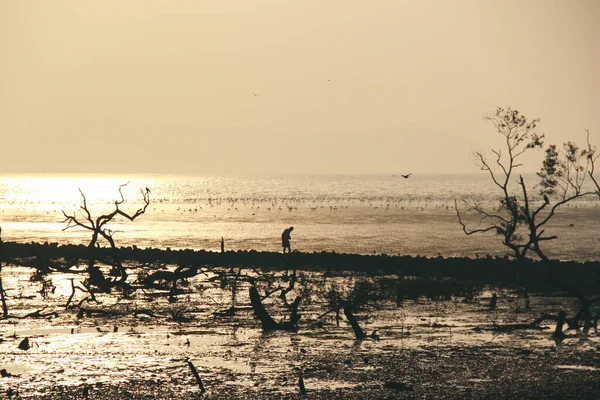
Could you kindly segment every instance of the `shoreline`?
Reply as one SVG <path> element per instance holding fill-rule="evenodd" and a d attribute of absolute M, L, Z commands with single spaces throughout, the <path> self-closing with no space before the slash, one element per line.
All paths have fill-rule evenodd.
<path fill-rule="evenodd" d="M 517 262 L 499 256 L 480 259 L 293 252 L 285 255 L 273 252 L 185 250 L 118 248 L 120 257 L 128 270 L 174 269 L 178 266 L 213 266 L 208 274 L 195 274 L 178 294 L 179 301 L 169 299 L 169 286 L 150 286 L 130 296 L 97 292 L 97 302 L 84 304 L 86 293 L 79 293 L 68 308 L 69 283 L 84 278 L 88 247 L 79 245 L 3 242 L 2 254 L 8 286 L 19 294 L 10 298 L 11 317 L 0 322 L 0 369 L 7 369 L 8 375 L 0 380 L 0 396 L 19 392 L 12 398 L 35 399 L 195 399 L 286 399 L 298 397 L 298 372 L 302 371 L 310 399 L 425 398 L 455 399 L 474 398 L 595 398 L 599 367 L 595 357 L 598 340 L 594 330 L 570 331 L 560 341 L 552 338 L 553 320 L 534 327 L 530 321 L 565 310 L 572 316 L 578 311 L 572 298 L 558 293 L 549 283 L 545 264 L 533 261 Z M 300 309 L 302 316 L 297 331 L 265 330 L 253 315 L 246 290 L 253 280 L 234 285 L 224 279 L 255 274 L 254 268 L 278 278 L 285 288 L 289 283 L 290 270 L 298 271 L 295 294 L 306 298 Z M 348 324 L 327 311 L 327 293 L 350 290 L 359 296 L 363 289 L 372 292 L 374 303 L 356 309 L 354 314 L 369 336 L 358 340 Z M 600 263 L 556 263 L 559 272 L 589 292 L 599 288 L 595 279 Z M 51 264 L 51 280 L 57 292 L 39 290 L 43 283 L 31 281 L 29 269 L 14 274 L 13 268 L 34 268 Z M 279 296 L 264 300 L 272 316 L 281 321 L 289 312 Z M 208 391 L 201 393 L 185 361 L 192 360 Z M 111 248 L 95 248 L 97 260 L 110 257 Z M 28 336 L 34 345 L 28 350 L 18 350 L 19 343 Z M 490 289 L 499 293 L 497 306 L 490 307 Z M 30 310 L 47 308 L 52 311 L 39 319 Z M 392 282 L 402 282 L 397 293 L 389 290 Z M 267 279 L 260 286 L 264 293 L 270 287 Z"/>
<path fill-rule="evenodd" d="M 179 250 L 152 248 L 140 248 L 134 247 L 117 247 L 121 261 L 143 264 L 188 265 L 200 265 L 224 267 L 233 266 L 244 268 L 260 267 L 269 270 L 285 270 L 296 269 L 310 271 L 343 272 L 352 272 L 377 275 L 395 275 L 400 276 L 453 278 L 481 282 L 487 284 L 500 284 L 510 286 L 523 286 L 533 290 L 547 291 L 556 289 L 547 279 L 549 265 L 553 267 L 554 272 L 566 278 L 583 290 L 593 292 L 598 288 L 597 278 L 600 267 L 600 261 L 563 261 L 553 260 L 548 264 L 530 259 L 522 260 L 515 260 L 505 256 L 487 256 L 482 258 L 406 256 L 381 254 L 367 255 L 349 253 L 323 252 L 306 253 L 297 251 L 285 255 L 278 252 L 247 250 L 227 251 L 223 253 L 207 250 L 197 250 L 191 249 Z M 89 249 L 83 245 L 60 245 L 56 243 L 21 243 L 8 241 L 3 243 L 2 261 L 6 264 L 28 265 L 33 263 L 31 259 L 40 258 L 47 260 L 62 260 L 66 263 L 76 264 L 87 259 Z M 99 259 L 111 257 L 112 249 L 105 247 L 95 248 L 96 255 Z M 84 272 L 65 265 L 56 272 Z M 139 268 L 136 264 L 130 268 Z"/>

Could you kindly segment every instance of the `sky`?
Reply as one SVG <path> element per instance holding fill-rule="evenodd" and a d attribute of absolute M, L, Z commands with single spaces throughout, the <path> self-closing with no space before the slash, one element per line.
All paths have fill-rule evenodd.
<path fill-rule="evenodd" d="M 591 141 L 600 146 L 600 1 L 592 0 L 304 0 L 300 1 L 262 0 L 102 0 L 0 0 L 0 173 L 157 173 L 200 174 L 459 173 L 478 172 L 470 154 L 501 147 L 500 138 L 485 117 L 498 106 L 515 108 L 530 118 L 540 118 L 539 130 L 552 144 L 573 140 L 584 144 L 588 128 Z M 525 170 L 537 170 L 540 153 L 526 159 Z"/>

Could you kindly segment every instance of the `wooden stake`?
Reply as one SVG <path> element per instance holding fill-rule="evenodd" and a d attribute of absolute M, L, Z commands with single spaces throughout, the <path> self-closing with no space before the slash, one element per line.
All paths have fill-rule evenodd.
<path fill-rule="evenodd" d="M 298 382 L 300 394 L 302 396 L 306 396 L 307 394 L 303 378 L 303 370 L 300 370 L 299 374 L 299 378 Z"/>

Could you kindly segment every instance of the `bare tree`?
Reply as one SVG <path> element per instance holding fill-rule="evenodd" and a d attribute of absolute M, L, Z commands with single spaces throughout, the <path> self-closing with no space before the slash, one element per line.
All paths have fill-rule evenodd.
<path fill-rule="evenodd" d="M 117 247 L 113 237 L 115 233 L 106 226 L 115 218 L 119 216 L 123 217 L 130 221 L 133 221 L 145 212 L 150 202 L 150 191 L 147 187 L 144 189 L 139 189 L 142 195 L 143 205 L 132 214 L 123 211 L 120 207 L 125 201 L 122 190 L 128 183 L 120 185 L 118 189 L 120 198 L 114 202 L 114 210 L 109 213 L 93 218 L 88 207 L 87 201 L 85 196 L 81 189 L 78 189 L 82 197 L 82 203 L 80 207 L 79 213 L 67 214 L 63 209 L 63 214 L 65 218 L 63 222 L 67 224 L 64 230 L 76 227 L 80 227 L 89 230 L 92 236 L 88 246 L 89 251 L 88 266 L 89 281 L 91 285 L 97 286 L 108 292 L 112 286 L 125 286 L 128 275 L 120 259 Z M 100 271 L 95 265 L 96 259 L 96 254 L 95 250 L 100 238 L 105 239 L 109 244 L 112 251 L 112 260 L 110 264 L 112 267 L 111 275 L 115 277 L 113 282 L 108 282 Z"/>
<path fill-rule="evenodd" d="M 527 258 L 531 252 L 542 260 L 548 259 L 541 246 L 542 242 L 556 239 L 556 235 L 547 235 L 545 227 L 556 214 L 560 206 L 582 197 L 595 194 L 600 192 L 586 189 L 586 178 L 593 178 L 594 164 L 598 156 L 595 147 L 590 145 L 588 136 L 587 146 L 583 149 L 571 142 L 564 144 L 561 151 L 554 145 L 547 146 L 544 160 L 538 176 L 541 180 L 538 184 L 540 198 L 531 197 L 522 174 L 512 182 L 516 169 L 520 167 L 520 157 L 529 150 L 542 148 L 544 135 L 539 135 L 535 132 L 539 119 L 529 121 L 516 110 L 499 108 L 488 118 L 505 141 L 505 154 L 501 149 L 492 151 L 496 159 L 489 161 L 481 151 L 475 152 L 475 160 L 481 169 L 488 172 L 494 184 L 501 193 L 499 204 L 489 209 L 479 201 L 463 201 L 460 207 L 455 199 L 455 211 L 464 233 L 468 235 L 487 232 L 493 232 L 501 236 L 503 244 L 509 248 L 510 255 L 517 259 Z"/>
<path fill-rule="evenodd" d="M 595 162 L 600 156 L 600 154 L 596 154 L 596 148 L 590 144 L 589 137 L 590 135 L 589 130 L 586 130 L 587 135 L 586 138 L 586 142 L 587 148 L 581 151 L 583 153 L 585 152 L 586 157 L 590 159 L 590 164 L 587 172 L 592 182 L 596 189 L 596 194 L 600 199 L 600 185 L 598 181 L 595 176 Z"/>

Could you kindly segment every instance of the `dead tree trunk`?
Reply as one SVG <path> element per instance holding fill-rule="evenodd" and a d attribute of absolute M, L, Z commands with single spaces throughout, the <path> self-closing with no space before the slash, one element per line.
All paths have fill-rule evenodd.
<path fill-rule="evenodd" d="M 497 295 L 494 291 L 490 300 L 490 307 L 489 305 L 490 310 L 494 310 L 496 309 L 497 301 Z"/>
<path fill-rule="evenodd" d="M 2 305 L 3 320 L 8 318 L 8 311 L 6 303 L 5 294 L 2 282 L 2 263 L 3 247 L 1 233 L 1 227 L 0 230 L 0 298 Z"/>
<path fill-rule="evenodd" d="M 558 315 L 557 325 L 556 326 L 555 331 L 553 334 L 553 338 L 560 339 L 564 338 L 566 336 L 565 335 L 562 331 L 563 326 L 565 322 L 566 317 L 566 313 L 562 310 Z"/>
<path fill-rule="evenodd" d="M 280 330 L 295 331 L 297 328 L 297 323 L 301 316 L 297 311 L 301 298 L 297 297 L 291 308 L 290 320 L 285 322 L 279 323 L 277 322 L 269 315 L 261 301 L 259 293 L 255 286 L 251 286 L 249 290 L 251 304 L 255 315 L 262 325 L 262 330 Z"/>
<path fill-rule="evenodd" d="M 299 372 L 299 377 L 298 381 L 299 389 L 299 393 L 301 396 L 305 396 L 307 395 L 307 391 L 305 385 L 303 377 L 304 373 L 305 372 L 301 369 Z"/>
<path fill-rule="evenodd" d="M 350 324 L 355 334 L 356 339 L 359 340 L 365 339 L 367 336 L 359 325 L 355 317 L 352 313 L 348 305 L 347 305 L 342 309 L 344 309 L 344 313 Z"/>

